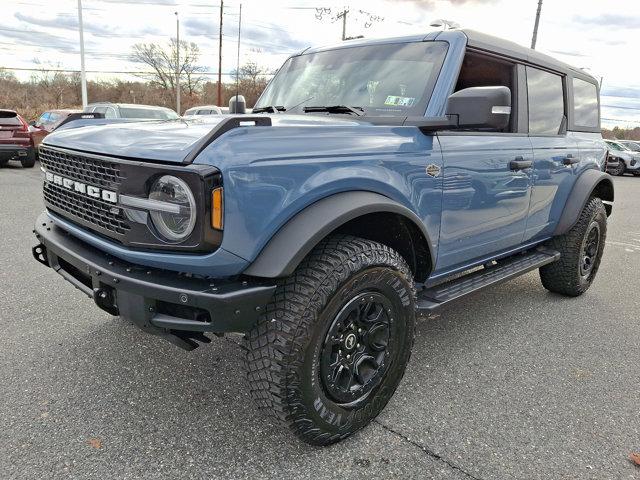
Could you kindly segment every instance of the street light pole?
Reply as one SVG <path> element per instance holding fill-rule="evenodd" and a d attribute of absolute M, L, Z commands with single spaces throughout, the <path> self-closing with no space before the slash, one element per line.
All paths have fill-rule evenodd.
<path fill-rule="evenodd" d="M 85 61 L 84 42 L 83 27 L 82 0 L 78 0 L 78 17 L 79 27 L 80 45 L 81 67 L 81 87 L 82 103 L 83 109 L 86 107 L 88 102 L 87 97 L 87 89 L 86 80 Z"/>
<path fill-rule="evenodd" d="M 180 64 L 180 38 L 179 21 L 179 17 L 178 12 L 175 12 L 176 18 L 176 101 L 177 111 L 178 115 L 181 115 L 181 99 L 180 76 L 181 71 Z"/>
<path fill-rule="evenodd" d="M 535 49 L 537 41 L 538 30 L 541 13 L 542 3 L 543 5 L 543 0 L 539 0 L 537 10 L 532 38 L 531 49 Z"/>
<path fill-rule="evenodd" d="M 222 56 L 223 24 L 223 12 L 224 4 L 223 0 L 220 0 L 220 17 L 219 40 L 219 51 L 218 74 L 217 97 L 217 105 L 222 107 L 222 87 L 221 83 L 222 75 Z"/>

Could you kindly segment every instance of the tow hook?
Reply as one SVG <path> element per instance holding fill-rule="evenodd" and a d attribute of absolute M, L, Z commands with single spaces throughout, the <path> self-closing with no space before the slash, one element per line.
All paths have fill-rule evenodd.
<path fill-rule="evenodd" d="M 47 252 L 46 248 L 43 244 L 39 244 L 33 247 L 32 250 L 33 257 L 40 263 L 46 266 L 46 267 L 50 267 L 48 260 Z"/>
<path fill-rule="evenodd" d="M 119 310 L 117 306 L 116 307 L 115 297 L 112 289 L 105 287 L 95 288 L 93 291 L 93 296 L 94 300 L 98 307 L 114 316 L 119 316 Z"/>

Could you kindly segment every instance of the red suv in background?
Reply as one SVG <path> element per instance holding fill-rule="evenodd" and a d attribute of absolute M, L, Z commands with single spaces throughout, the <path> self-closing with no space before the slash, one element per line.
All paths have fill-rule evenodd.
<path fill-rule="evenodd" d="M 36 158 L 36 151 L 27 122 L 19 115 L 15 111 L 9 110 L 0 110 L 0 167 L 4 166 L 9 160 L 19 160 L 23 167 L 29 168 L 34 166 Z"/>
<path fill-rule="evenodd" d="M 81 110 L 65 109 L 59 110 L 52 110 L 44 112 L 37 121 L 30 123 L 31 129 L 30 129 L 35 147 L 38 147 L 44 138 L 55 129 L 70 116 L 73 114 L 82 112 Z"/>

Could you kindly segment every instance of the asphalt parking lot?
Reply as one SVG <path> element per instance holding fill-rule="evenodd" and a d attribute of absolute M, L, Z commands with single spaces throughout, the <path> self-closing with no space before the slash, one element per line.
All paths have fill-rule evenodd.
<path fill-rule="evenodd" d="M 42 208 L 39 169 L 0 168 L 0 266 L 0 326 L 0 479 L 89 478 L 295 478 L 576 479 L 639 479 L 640 470 L 628 461 L 629 452 L 640 450 L 640 311 L 638 272 L 640 268 L 640 178 L 616 178 L 616 198 L 603 264 L 593 288 L 582 298 L 567 299 L 546 292 L 534 273 L 475 295 L 420 321 L 413 355 L 403 382 L 385 411 L 370 427 L 338 445 L 323 449 L 306 446 L 277 428 L 255 410 L 245 388 L 237 338 L 214 339 L 212 344 L 187 353 L 103 312 L 53 272 L 36 263 L 31 256 L 33 221 Z"/>

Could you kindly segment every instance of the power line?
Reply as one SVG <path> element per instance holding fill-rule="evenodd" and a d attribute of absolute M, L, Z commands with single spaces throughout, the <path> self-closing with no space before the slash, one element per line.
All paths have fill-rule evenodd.
<path fill-rule="evenodd" d="M 39 72 L 43 73 L 47 72 L 66 73 L 80 73 L 80 70 L 74 70 L 55 68 L 49 68 L 45 67 L 37 68 L 15 67 L 0 67 L 0 69 L 14 71 Z M 99 70 L 86 70 L 87 73 L 110 74 L 118 74 L 141 75 L 153 75 L 157 73 L 153 71 L 121 71 Z M 219 72 L 197 72 L 197 75 L 217 76 Z M 235 72 L 222 72 L 222 76 L 228 76 L 235 75 Z M 276 74 L 264 73 L 263 76 L 273 76 Z"/>
<path fill-rule="evenodd" d="M 621 106 L 613 105 L 606 105 L 604 104 L 600 106 L 604 107 L 611 108 L 629 110 L 640 111 L 640 107 Z"/>

